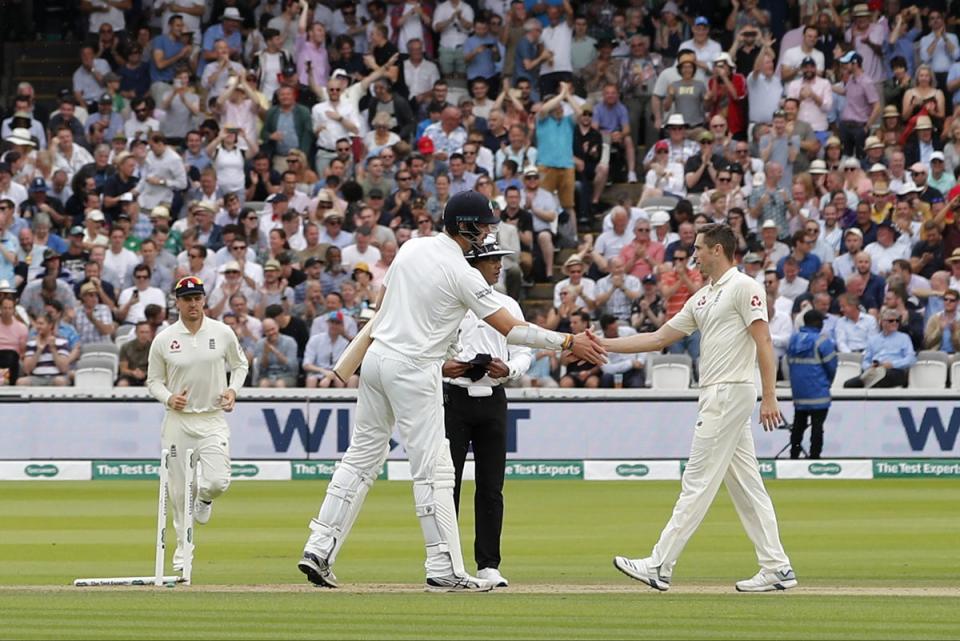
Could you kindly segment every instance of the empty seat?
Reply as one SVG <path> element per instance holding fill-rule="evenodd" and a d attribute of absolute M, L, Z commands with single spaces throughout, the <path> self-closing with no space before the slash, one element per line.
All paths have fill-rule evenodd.
<path fill-rule="evenodd" d="M 648 197 L 640 202 L 639 207 L 650 210 L 661 209 L 667 211 L 673 210 L 679 201 L 679 198 L 668 196 L 661 196 L 659 197 Z"/>
<path fill-rule="evenodd" d="M 649 367 L 652 389 L 665 389 L 684 390 L 689 389 L 692 370 L 692 358 L 686 354 L 656 354 L 649 357 Z"/>
<path fill-rule="evenodd" d="M 862 372 L 861 364 L 862 360 L 862 354 L 857 351 L 852 353 L 837 353 L 837 368 L 835 376 L 831 386 L 832 390 L 842 389 L 844 382 L 861 374 Z"/>
<path fill-rule="evenodd" d="M 119 366 L 119 356 L 116 354 L 97 352 L 92 353 L 82 354 L 75 367 L 77 372 L 83 369 L 106 369 L 112 373 L 112 380 L 116 380 Z"/>
<path fill-rule="evenodd" d="M 956 354 L 951 356 L 950 374 L 951 388 L 955 390 L 960 390 L 960 355 Z"/>
<path fill-rule="evenodd" d="M 104 368 L 86 368 L 75 371 L 75 387 L 82 389 L 109 390 L 113 388 L 113 373 L 110 369 Z"/>
<path fill-rule="evenodd" d="M 920 351 L 917 355 L 917 361 L 909 370 L 909 375 L 908 387 L 914 389 L 942 389 L 946 387 L 949 362 L 949 355 L 942 351 Z"/>

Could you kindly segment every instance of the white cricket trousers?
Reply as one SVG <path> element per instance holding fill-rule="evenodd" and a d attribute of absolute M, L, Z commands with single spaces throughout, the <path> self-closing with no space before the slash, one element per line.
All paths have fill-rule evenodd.
<path fill-rule="evenodd" d="M 198 480 L 198 495 L 201 500 L 211 501 L 225 492 L 230 484 L 231 468 L 229 453 L 229 429 L 222 411 L 203 413 L 182 413 L 167 409 L 161 436 L 162 448 L 170 450 L 168 508 L 171 503 L 179 549 L 183 540 L 183 506 L 185 487 L 185 457 L 187 449 L 193 449 L 199 458 L 201 476 Z"/>
<path fill-rule="evenodd" d="M 661 567 L 662 574 L 669 576 L 681 552 L 705 516 L 723 480 L 742 524 L 754 546 L 759 564 L 764 570 L 775 570 L 791 565 L 780 541 L 775 511 L 760 476 L 751 429 L 751 418 L 756 402 L 756 388 L 752 382 L 744 384 L 718 384 L 701 388 L 696 426 L 690 456 L 682 478 L 682 489 L 672 515 L 653 550 L 651 567 Z"/>
<path fill-rule="evenodd" d="M 328 488 L 318 516 L 311 525 L 313 532 L 305 548 L 324 557 L 332 564 L 356 518 L 368 489 L 373 483 L 389 451 L 389 441 L 395 425 L 408 456 L 413 484 L 416 512 L 421 524 L 426 546 L 426 577 L 437 577 L 465 573 L 453 498 L 454 469 L 445 433 L 442 395 L 441 362 L 415 359 L 374 341 L 363 359 L 355 423 L 350 444 Z"/>

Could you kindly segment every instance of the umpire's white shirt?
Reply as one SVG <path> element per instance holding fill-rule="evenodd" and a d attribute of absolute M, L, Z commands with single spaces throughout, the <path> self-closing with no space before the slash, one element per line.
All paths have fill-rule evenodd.
<path fill-rule="evenodd" d="M 466 312 L 470 309 L 480 319 L 486 318 L 504 306 L 478 271 L 467 263 L 460 246 L 448 235 L 441 233 L 436 236 L 412 239 L 403 244 L 384 278 L 385 296 L 375 321 L 372 337 L 375 341 L 414 360 L 442 360 L 456 339 L 458 330 Z"/>
<path fill-rule="evenodd" d="M 670 326 L 688 335 L 697 329 L 701 331 L 700 387 L 725 383 L 753 383 L 757 357 L 755 344 L 747 328 L 756 320 L 767 321 L 766 296 L 763 287 L 752 278 L 740 272 L 734 266 L 717 280 L 705 286 L 688 299 L 681 311 L 667 322 Z"/>
<path fill-rule="evenodd" d="M 494 358 L 498 358 L 508 365 L 510 372 L 506 378 L 492 378 L 487 375 L 476 381 L 463 377 L 448 380 L 452 383 L 467 388 L 485 388 L 486 395 L 490 394 L 490 388 L 520 377 L 529 369 L 532 358 L 532 350 L 524 346 L 510 346 L 503 335 L 469 310 L 461 323 L 459 339 L 461 350 L 454 359 L 461 362 L 469 362 L 479 354 L 488 354 Z M 492 295 L 494 300 L 518 319 L 524 319 L 522 309 L 516 300 L 495 290 Z"/>
<path fill-rule="evenodd" d="M 187 329 L 181 320 L 161 331 L 154 339 L 150 349 L 147 382 L 149 393 L 166 407 L 171 396 L 187 389 L 187 404 L 182 413 L 195 414 L 221 411 L 219 397 L 227 388 L 225 361 L 232 373 L 229 387 L 238 393 L 242 387 L 248 371 L 247 360 L 232 329 L 219 321 L 204 317 L 200 330 L 194 335 Z"/>

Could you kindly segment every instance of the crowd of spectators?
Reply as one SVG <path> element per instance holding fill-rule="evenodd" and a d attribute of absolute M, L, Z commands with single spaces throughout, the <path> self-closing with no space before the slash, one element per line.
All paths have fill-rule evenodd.
<path fill-rule="evenodd" d="M 56 102 L 46 105 L 28 82 L 19 82 L 0 124 L 0 383 L 68 386 L 84 344 L 122 342 L 117 385 L 143 385 L 151 336 L 172 321 L 171 285 L 184 275 L 200 276 L 207 289 L 210 316 L 231 324 L 255 367 L 251 383 L 262 387 L 343 386 L 330 369 L 352 336 L 371 316 L 383 278 L 400 247 L 411 238 L 438 233 L 445 203 L 453 193 L 476 189 L 501 213 L 500 244 L 509 250 L 500 287 L 521 301 L 536 282 L 553 284 L 554 300 L 528 307 L 531 321 L 570 332 L 594 326 L 609 336 L 655 330 L 705 284 L 692 257 L 696 228 L 706 222 L 727 221 L 737 234 L 739 267 L 765 285 L 774 344 L 781 356 L 808 308 L 819 311 L 840 352 L 864 352 L 864 364 L 900 371 L 871 384 L 902 385 L 917 350 L 958 351 L 957 299 L 960 288 L 960 117 L 960 3 L 723 1 L 485 0 L 337 2 L 333 0 L 88 0 L 80 3 L 82 42 Z M 646 357 L 636 354 L 604 365 L 560 368 L 553 354 L 541 353 L 523 382 L 531 386 L 644 386 Z M 697 362 L 700 342 L 696 333 L 671 348 Z"/>

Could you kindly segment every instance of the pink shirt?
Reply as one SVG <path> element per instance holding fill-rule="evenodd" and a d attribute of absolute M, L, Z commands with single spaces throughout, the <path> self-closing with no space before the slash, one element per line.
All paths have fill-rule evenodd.
<path fill-rule="evenodd" d="M 23 323 L 14 318 L 9 326 L 0 321 L 0 351 L 4 351 L 8 350 L 18 352 L 22 357 L 28 336 L 28 329 Z"/>
<path fill-rule="evenodd" d="M 884 59 L 876 54 L 872 48 L 865 43 L 868 41 L 880 47 L 884 46 L 887 32 L 886 23 L 882 22 L 875 22 L 871 24 L 865 34 L 854 34 L 852 28 L 848 28 L 845 35 L 847 42 L 852 43 L 856 52 L 862 56 L 863 60 L 862 66 L 865 77 L 874 83 L 881 82 L 885 79 Z"/>
<path fill-rule="evenodd" d="M 633 262 L 632 268 L 628 268 L 627 273 L 641 279 L 652 272 L 652 269 L 646 260 L 635 260 L 636 250 L 635 245 L 631 242 L 623 247 L 620 253 L 620 257 L 628 266 Z M 650 241 L 645 254 L 655 265 L 663 262 L 664 258 L 664 247 L 661 243 L 654 241 Z"/>
<path fill-rule="evenodd" d="M 800 121 L 809 123 L 814 132 L 825 132 L 829 127 L 827 116 L 832 107 L 832 87 L 829 81 L 821 77 L 816 77 L 808 83 L 800 77 L 789 84 L 786 92 L 788 97 L 799 99 L 801 89 L 805 86 L 809 88 L 813 94 L 819 97 L 821 101 L 820 106 L 812 97 L 800 101 L 797 118 Z"/>
<path fill-rule="evenodd" d="M 318 85 L 325 87 L 328 81 L 329 65 L 326 46 L 316 47 L 313 43 L 308 42 L 304 34 L 299 34 L 296 40 L 296 57 L 299 81 L 303 85 L 309 86 L 306 62 L 310 62 L 313 75 Z"/>

